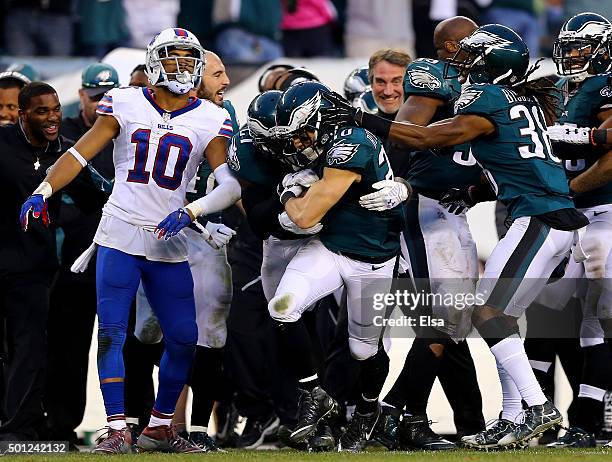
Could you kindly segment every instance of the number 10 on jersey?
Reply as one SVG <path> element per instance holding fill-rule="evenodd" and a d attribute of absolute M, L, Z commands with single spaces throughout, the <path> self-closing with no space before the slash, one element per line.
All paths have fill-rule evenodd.
<path fill-rule="evenodd" d="M 181 185 L 183 173 L 193 147 L 190 141 L 187 137 L 172 133 L 167 133 L 160 137 L 155 155 L 152 171 L 150 172 L 146 170 L 147 162 L 150 151 L 150 145 L 151 129 L 138 129 L 132 134 L 131 142 L 135 144 L 135 156 L 133 168 L 128 171 L 127 181 L 137 183 L 148 184 L 151 177 L 156 184 L 161 187 L 170 190 L 175 190 Z M 173 173 L 171 176 L 166 175 L 166 171 L 172 147 L 176 148 L 178 154 Z"/>

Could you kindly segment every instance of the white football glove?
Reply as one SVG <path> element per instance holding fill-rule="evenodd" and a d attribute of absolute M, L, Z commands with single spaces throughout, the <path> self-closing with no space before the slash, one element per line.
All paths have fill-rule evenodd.
<path fill-rule="evenodd" d="M 566 124 L 556 125 L 547 127 L 547 131 L 549 136 L 552 141 L 569 143 L 570 144 L 591 144 L 591 133 L 592 129 L 587 127 L 578 127 Z"/>
<path fill-rule="evenodd" d="M 221 223 L 215 223 L 208 221 L 204 229 L 208 232 L 208 238 L 204 232 L 203 236 L 208 244 L 215 249 L 220 249 L 227 245 L 236 233 L 237 232 Z"/>
<path fill-rule="evenodd" d="M 373 184 L 372 187 L 378 191 L 362 196 L 360 198 L 359 202 L 361 206 L 369 210 L 378 211 L 388 210 L 393 208 L 410 197 L 412 191 L 410 186 L 406 181 L 399 179 L 394 180 L 383 180 Z"/>
<path fill-rule="evenodd" d="M 320 222 L 309 228 L 303 229 L 296 225 L 290 218 L 286 212 L 284 212 L 278 215 L 278 220 L 282 228 L 286 230 L 295 234 L 312 235 L 316 234 L 322 230 L 323 226 Z"/>
<path fill-rule="evenodd" d="M 286 174 L 282 181 L 283 188 L 292 185 L 299 185 L 308 188 L 315 182 L 319 180 L 318 175 L 311 169 L 305 169 L 294 173 Z"/>

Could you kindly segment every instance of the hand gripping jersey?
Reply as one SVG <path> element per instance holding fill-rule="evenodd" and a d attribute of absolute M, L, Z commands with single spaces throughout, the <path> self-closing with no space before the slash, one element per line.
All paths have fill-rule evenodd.
<path fill-rule="evenodd" d="M 418 151 L 410 153 L 410 164 L 408 172 L 395 172 L 396 175 L 406 178 L 419 193 L 435 199 L 440 199 L 449 188 L 458 188 L 462 189 L 474 184 L 478 184 L 480 180 L 481 170 L 471 153 L 469 143 L 434 150 Z M 418 59 L 409 64 L 404 80 L 405 99 L 412 95 L 423 96 L 441 100 L 445 103 L 437 109 L 431 123 L 453 117 L 453 104 L 459 96 L 461 91 L 461 85 L 456 76 L 444 79 L 444 70 L 445 62 L 431 59 Z M 458 75 L 458 71 L 451 68 L 451 72 Z"/>
<path fill-rule="evenodd" d="M 319 234 L 321 242 L 332 252 L 378 259 L 391 258 L 399 253 L 399 235 L 403 217 L 403 207 L 399 205 L 392 209 L 382 212 L 370 211 L 359 205 L 359 197 L 374 191 L 372 184 L 385 179 L 393 179 L 393 174 L 383 146 L 379 139 L 363 128 L 353 127 L 345 127 L 340 129 L 337 135 L 325 145 L 324 158 L 318 168 L 321 178 L 325 167 L 350 170 L 361 174 L 361 181 L 353 183 L 339 201 L 322 219 L 323 229 Z"/>
<path fill-rule="evenodd" d="M 565 208 L 573 208 L 573 203 L 569 196 L 567 181 L 560 161 L 552 153 L 543 112 L 536 100 L 530 97 L 520 96 L 510 88 L 491 84 L 474 84 L 466 87 L 455 104 L 455 114 L 471 114 L 487 117 L 495 126 L 495 132 L 488 136 L 482 136 L 471 141 L 471 150 L 495 189 L 498 199 L 508 207 L 509 212 L 513 219 L 525 216 L 534 216 Z"/>
<path fill-rule="evenodd" d="M 587 78 L 568 94 L 567 89 L 568 82 L 565 78 L 559 80 L 558 85 L 564 92 L 564 101 L 562 101 L 562 111 L 558 120 L 559 124 L 574 124 L 580 127 L 596 127 L 601 124 L 596 115 L 603 111 L 612 109 L 612 72 Z M 571 145 L 564 143 L 555 143 L 553 149 L 562 153 L 565 149 L 573 152 L 580 151 L 584 152 L 586 158 L 580 159 L 564 160 L 563 164 L 569 179 L 573 178 L 587 170 L 596 162 L 599 157 L 592 146 L 586 145 Z M 574 202 L 577 208 L 587 208 L 612 203 L 612 181 L 603 186 L 584 193 L 574 195 Z M 597 149 L 602 155 L 606 150 Z"/>
<path fill-rule="evenodd" d="M 115 88 L 107 92 L 96 109 L 99 114 L 113 116 L 119 122 L 120 132 L 114 142 L 113 158 L 115 169 L 115 181 L 112 193 L 103 210 L 103 216 L 117 219 L 126 224 L 121 233 L 136 226 L 150 232 L 171 212 L 183 206 L 188 183 L 195 174 L 208 143 L 217 136 L 230 138 L 232 134 L 231 121 L 228 112 L 208 101 L 195 98 L 184 108 L 171 112 L 162 109 L 156 104 L 150 88 Z M 133 239 L 129 243 L 127 236 L 119 236 L 119 227 L 108 225 L 103 218 L 96 237 L 96 242 L 131 254 L 152 256 Z M 154 251 L 152 258 L 166 261 L 186 258 L 186 249 L 178 244 L 170 255 L 159 256 L 163 251 Z"/>

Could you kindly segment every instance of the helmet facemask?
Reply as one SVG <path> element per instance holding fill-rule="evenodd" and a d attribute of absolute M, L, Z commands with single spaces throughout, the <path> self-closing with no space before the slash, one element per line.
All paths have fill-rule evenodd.
<path fill-rule="evenodd" d="M 580 82 L 590 75 L 594 75 L 605 72 L 609 69 L 612 62 L 610 54 L 611 54 L 609 39 L 606 37 L 577 37 L 575 32 L 564 33 L 562 32 L 555 42 L 553 48 L 553 59 L 557 68 L 557 73 L 561 76 L 567 76 L 573 82 Z"/>
<path fill-rule="evenodd" d="M 146 72 L 150 83 L 155 86 L 164 86 L 173 93 L 182 95 L 199 86 L 201 81 L 205 64 L 205 51 L 199 44 L 194 36 L 188 34 L 190 40 L 186 40 L 182 37 L 172 37 L 161 34 L 167 34 L 169 30 L 165 30 L 153 39 L 147 50 L 146 63 Z M 191 51 L 191 56 L 175 56 L 171 53 L 176 50 L 187 50 Z"/>
<path fill-rule="evenodd" d="M 316 161 L 323 152 L 323 147 L 319 141 L 320 129 L 319 131 L 320 121 L 320 113 L 317 113 L 317 121 L 315 125 L 306 124 L 291 133 L 277 135 L 279 140 L 282 144 L 282 153 L 281 160 L 285 163 L 289 164 L 293 169 L 298 170 L 306 167 Z M 284 127 L 276 127 L 281 129 Z"/>
<path fill-rule="evenodd" d="M 453 78 L 457 78 L 462 83 L 466 83 L 470 69 L 474 62 L 479 56 L 482 57 L 479 52 L 469 45 L 459 43 L 457 52 L 450 58 L 446 60 L 443 77 L 446 79 Z M 451 69 L 452 65 L 455 69 Z"/>

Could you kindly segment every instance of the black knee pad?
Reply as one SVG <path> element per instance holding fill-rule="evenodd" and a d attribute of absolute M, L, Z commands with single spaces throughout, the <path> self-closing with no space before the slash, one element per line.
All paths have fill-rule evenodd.
<path fill-rule="evenodd" d="M 483 322 L 478 330 L 481 336 L 485 341 L 489 347 L 491 347 L 500 342 L 500 341 L 513 335 L 517 335 L 520 333 L 517 324 L 511 324 L 503 317 L 497 316 L 486 320 L 488 321 Z"/>

